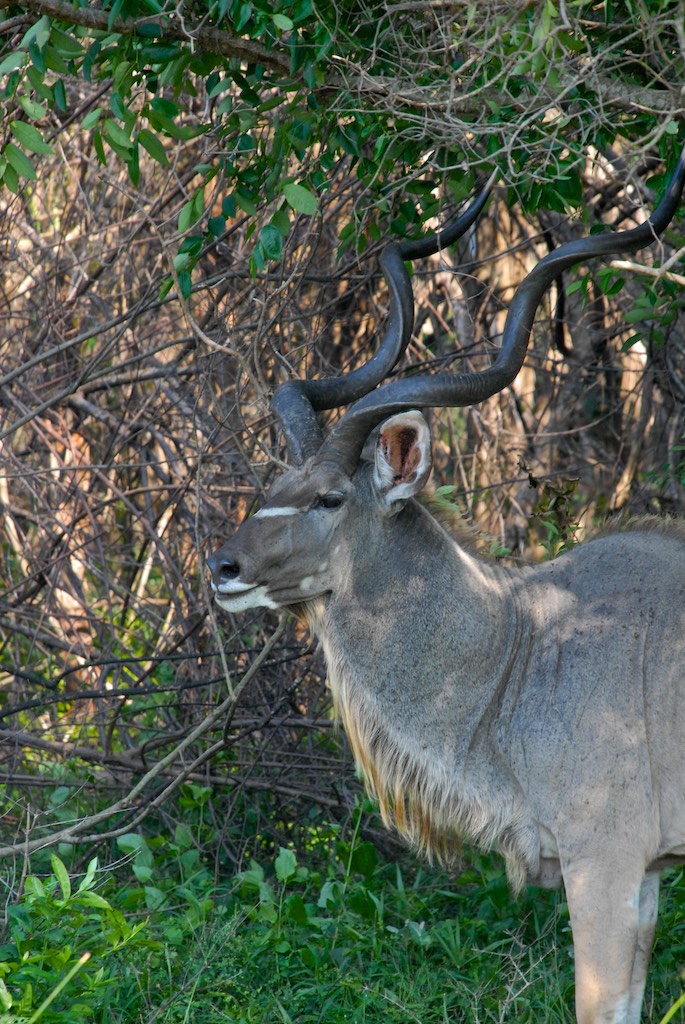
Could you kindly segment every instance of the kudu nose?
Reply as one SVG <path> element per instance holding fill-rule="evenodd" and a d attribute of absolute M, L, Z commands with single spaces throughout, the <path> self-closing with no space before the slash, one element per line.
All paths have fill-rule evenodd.
<path fill-rule="evenodd" d="M 231 580 L 237 578 L 240 574 L 240 564 L 234 561 L 224 560 L 220 562 L 219 569 L 219 573 L 222 580 Z"/>
<path fill-rule="evenodd" d="M 220 551 L 208 557 L 207 562 L 216 583 L 227 582 L 237 579 L 240 575 L 241 570 L 240 565 L 236 560 L 221 555 Z"/>

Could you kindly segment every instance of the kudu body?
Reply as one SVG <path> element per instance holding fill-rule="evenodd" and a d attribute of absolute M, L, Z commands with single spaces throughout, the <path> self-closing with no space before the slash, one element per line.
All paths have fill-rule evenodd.
<path fill-rule="evenodd" d="M 411 291 L 402 260 L 432 252 L 469 228 L 486 199 L 486 189 L 449 232 L 420 242 L 388 247 L 383 264 L 391 295 L 390 325 L 376 355 L 364 368 L 338 381 L 292 382 L 278 390 L 274 401 L 295 465 L 275 483 L 263 507 L 210 560 L 217 603 L 226 610 L 293 607 L 304 615 L 323 645 L 335 704 L 368 788 L 378 799 L 384 819 L 418 848 L 447 860 L 462 838 L 503 853 L 511 884 L 565 885 L 574 939 L 578 1024 L 638 1024 L 655 924 L 660 870 L 685 859 L 685 528 L 649 518 L 581 545 L 548 564 L 511 569 L 488 562 L 448 531 L 414 498 L 430 473 L 430 436 L 418 405 L 467 405 L 505 387 L 521 366 L 536 306 L 549 283 L 565 267 L 594 255 L 647 245 L 671 219 L 685 179 L 682 157 L 664 199 L 649 222 L 631 231 L 586 239 L 559 248 L 532 270 L 512 303 L 499 358 L 484 374 L 451 374 L 379 384 L 405 348 L 412 329 Z M 324 441 L 314 410 L 355 403 Z M 360 455 L 369 433 L 381 423 L 368 461 Z"/>

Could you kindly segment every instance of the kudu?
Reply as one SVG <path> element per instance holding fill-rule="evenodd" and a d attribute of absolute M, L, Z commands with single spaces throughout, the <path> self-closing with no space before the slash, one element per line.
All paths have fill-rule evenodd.
<path fill-rule="evenodd" d="M 376 353 L 365 365 L 341 379 L 288 382 L 277 389 L 273 401 L 294 465 L 275 482 L 263 507 L 241 525 L 235 536 L 209 559 L 217 603 L 230 613 L 258 607 L 294 609 L 304 617 L 323 645 L 333 699 L 368 789 L 378 800 L 384 820 L 421 850 L 449 861 L 461 838 L 501 852 L 514 890 L 529 882 L 547 887 L 565 886 L 574 940 L 578 1024 L 637 1024 L 656 919 L 660 871 L 685 859 L 685 527 L 649 517 L 582 544 L 545 564 L 508 568 L 484 559 L 445 529 L 414 497 L 430 476 L 430 433 L 418 407 L 472 405 L 507 387 L 521 367 L 536 309 L 548 287 L 567 267 L 597 255 L 636 250 L 658 238 L 678 205 L 685 178 L 684 151 L 664 196 L 650 220 L 625 232 L 606 232 L 563 245 L 542 259 L 521 284 L 509 308 L 499 356 L 481 373 L 422 375 L 382 383 L 409 342 L 413 323 L 413 293 L 404 262 L 437 252 L 469 229 L 487 200 L 488 186 L 451 227 L 433 237 L 386 246 L 381 259 L 389 290 L 389 325 Z M 315 411 L 353 403 L 324 440 Z"/>

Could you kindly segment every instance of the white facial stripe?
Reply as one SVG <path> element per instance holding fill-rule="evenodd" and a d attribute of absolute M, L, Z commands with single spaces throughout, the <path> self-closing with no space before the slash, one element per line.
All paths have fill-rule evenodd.
<path fill-rule="evenodd" d="M 267 518 L 298 515 L 302 510 L 292 507 L 282 506 L 284 507 L 264 508 L 259 510 L 254 514 L 253 518 Z"/>
<path fill-rule="evenodd" d="M 230 612 L 239 612 L 258 607 L 266 607 L 272 609 L 276 609 L 280 606 L 267 596 L 267 586 L 257 586 L 251 588 L 249 591 L 239 595 L 231 596 L 221 593 L 216 593 L 216 602 L 222 608 Z"/>

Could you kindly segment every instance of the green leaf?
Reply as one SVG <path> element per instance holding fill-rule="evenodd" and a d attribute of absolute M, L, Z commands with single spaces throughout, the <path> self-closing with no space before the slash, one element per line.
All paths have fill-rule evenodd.
<path fill-rule="evenodd" d="M 316 196 L 308 189 L 304 186 L 293 183 L 288 183 L 283 186 L 283 193 L 286 200 L 290 206 L 298 212 L 311 216 L 316 212 L 318 206 Z"/>
<path fill-rule="evenodd" d="M 3 153 L 10 165 L 19 176 L 32 180 L 36 179 L 37 175 L 32 163 L 26 155 L 16 146 L 12 143 L 8 143 L 4 148 Z M 7 171 L 4 178 L 7 182 Z"/>
<path fill-rule="evenodd" d="M 257 208 L 251 197 L 242 189 L 236 189 L 233 195 L 233 197 L 237 206 L 250 216 L 256 216 Z"/>
<path fill-rule="evenodd" d="M 272 20 L 275 26 L 280 29 L 286 31 L 292 30 L 294 26 L 293 21 L 285 15 L 277 13 L 272 15 Z"/>
<path fill-rule="evenodd" d="M 98 123 L 101 117 L 103 111 L 103 107 L 96 107 L 86 115 L 81 124 L 81 129 L 88 131 L 95 127 Z"/>
<path fill-rule="evenodd" d="M 139 156 L 139 147 L 136 140 L 134 140 L 130 153 L 130 158 L 127 162 L 129 176 L 136 190 L 139 186 L 140 177 Z"/>
<path fill-rule="evenodd" d="M 153 886 L 145 886 L 145 900 L 147 908 L 151 910 L 156 910 L 165 902 L 166 896 L 164 892 L 158 888 Z"/>
<path fill-rule="evenodd" d="M 0 1005 L 4 1011 L 8 1011 L 12 1008 L 13 1000 L 11 995 L 2 979 L 0 977 Z"/>
<path fill-rule="evenodd" d="M 165 117 L 173 119 L 178 116 L 179 110 L 177 104 L 164 97 L 156 97 L 151 101 L 150 108 Z"/>
<path fill-rule="evenodd" d="M 75 898 L 81 905 L 95 908 L 108 910 L 111 909 L 111 904 L 105 898 L 94 892 L 83 892 L 78 894 Z"/>
<path fill-rule="evenodd" d="M 371 922 L 376 916 L 377 908 L 370 894 L 367 890 L 362 888 L 353 891 L 348 898 L 348 904 L 351 909 L 365 919 Z"/>
<path fill-rule="evenodd" d="M 193 848 L 195 842 L 192 831 L 190 829 L 186 824 L 180 823 L 175 827 L 174 836 L 174 841 L 179 848 L 186 850 Z"/>
<path fill-rule="evenodd" d="M 95 881 L 98 865 L 98 857 L 96 856 L 89 861 L 86 872 L 77 889 L 77 893 L 80 894 L 85 892 L 92 888 Z"/>
<path fill-rule="evenodd" d="M 323 885 L 317 902 L 317 906 L 322 909 L 329 909 L 335 907 L 338 903 L 342 894 L 342 887 L 339 881 L 329 879 Z"/>
<path fill-rule="evenodd" d="M 208 224 L 208 229 L 211 234 L 218 238 L 222 235 L 226 228 L 226 219 L 222 216 L 216 216 L 209 219 Z"/>
<path fill-rule="evenodd" d="M 658 318 L 658 311 L 643 305 L 636 304 L 632 309 L 623 314 L 623 321 L 628 324 L 639 323 L 648 320 Z"/>
<path fill-rule="evenodd" d="M 27 877 L 25 884 L 25 889 L 27 894 L 34 895 L 40 898 L 46 898 L 47 895 L 46 890 L 41 880 L 37 876 L 31 875 Z"/>
<path fill-rule="evenodd" d="M 51 24 L 50 18 L 47 15 L 43 15 L 35 24 L 31 26 L 25 34 L 22 42 L 23 46 L 36 45 L 41 51 L 45 46 L 50 38 Z"/>
<path fill-rule="evenodd" d="M 138 134 L 138 139 L 140 144 L 154 160 L 164 166 L 170 166 L 168 158 L 163 144 L 157 135 L 148 129 L 142 128 Z"/>
<path fill-rule="evenodd" d="M 50 40 L 53 45 L 64 55 L 70 57 L 77 57 L 82 55 L 83 51 L 83 47 L 79 40 L 72 35 L 61 30 L 53 24 L 51 31 Z"/>
<path fill-rule="evenodd" d="M 199 190 L 191 199 L 187 201 L 181 209 L 178 220 L 178 229 L 180 233 L 185 233 L 202 215 L 204 207 L 204 195 L 203 190 Z"/>
<path fill-rule="evenodd" d="M 263 251 L 266 257 L 275 261 L 280 260 L 282 253 L 282 235 L 274 225 L 265 225 L 260 232 L 260 243 Z"/>
<path fill-rule="evenodd" d="M 108 22 L 108 29 L 111 31 L 115 20 L 119 15 L 121 8 L 123 5 L 123 0 L 114 0 L 111 6 Z"/>
<path fill-rule="evenodd" d="M 16 51 L 8 55 L 0 64 L 0 75 L 8 74 L 20 68 L 24 65 L 27 56 L 25 51 Z"/>
<path fill-rule="evenodd" d="M 297 866 L 297 860 L 295 854 L 290 850 L 280 846 L 279 854 L 274 863 L 277 879 L 282 882 L 285 882 L 295 874 Z"/>
<path fill-rule="evenodd" d="M 234 23 L 236 33 L 240 33 L 252 16 L 252 8 L 250 3 L 242 3 L 238 8 L 234 15 Z"/>
<path fill-rule="evenodd" d="M 306 906 L 301 896 L 297 893 L 291 893 L 285 903 L 285 909 L 287 918 L 297 924 L 303 925 L 308 923 L 308 915 Z"/>
<path fill-rule="evenodd" d="M 47 115 L 47 107 L 43 104 L 38 103 L 23 95 L 19 100 L 20 105 L 28 117 L 32 120 L 39 120 Z"/>
<path fill-rule="evenodd" d="M 72 72 L 68 62 L 64 58 L 57 48 L 50 43 L 45 49 L 44 58 L 46 69 L 54 71 L 58 74 L 67 76 Z"/>
<path fill-rule="evenodd" d="M 304 965 L 311 970 L 317 966 L 318 962 L 318 957 L 314 950 L 311 946 L 307 945 L 308 946 L 300 947 L 299 952 L 300 957 Z"/>
<path fill-rule="evenodd" d="M 107 161 L 102 138 L 101 132 L 97 129 L 93 134 L 93 146 L 95 150 L 98 161 L 101 165 L 105 165 Z"/>
<path fill-rule="evenodd" d="M 44 76 L 46 70 L 46 62 L 43 49 L 34 42 L 29 44 L 28 51 L 33 65 L 37 72 Z"/>
<path fill-rule="evenodd" d="M 51 854 L 50 860 L 52 869 L 59 884 L 62 894 L 63 899 L 66 903 L 71 897 L 71 884 L 68 872 L 66 867 L 60 858 L 55 854 Z"/>
<path fill-rule="evenodd" d="M 4 170 L 2 176 L 4 183 L 11 192 L 18 195 L 19 187 L 19 181 L 18 176 L 13 166 L 7 165 Z"/>
<path fill-rule="evenodd" d="M 584 277 L 572 282 L 567 286 L 566 291 L 567 297 L 578 291 L 584 290 L 583 291 L 587 292 L 589 281 L 588 277 Z"/>
<path fill-rule="evenodd" d="M 66 114 L 67 110 L 66 92 L 63 80 L 60 79 L 55 82 L 53 90 L 56 108 L 62 113 Z"/>
<path fill-rule="evenodd" d="M 12 133 L 24 149 L 26 149 L 37 154 L 52 154 L 52 147 L 44 141 L 41 133 L 35 126 L 23 121 L 14 120 L 10 122 L 10 129 Z"/>
<path fill-rule="evenodd" d="M 375 846 L 370 841 L 365 841 L 360 843 L 354 848 L 350 863 L 351 868 L 365 876 L 368 880 L 372 876 L 376 867 L 378 860 L 377 852 Z"/>
<path fill-rule="evenodd" d="M 116 122 L 109 117 L 105 123 L 104 133 L 110 142 L 127 149 L 131 147 L 131 140 L 129 134 Z"/>
<path fill-rule="evenodd" d="M 619 292 L 624 287 L 625 279 L 621 277 L 615 277 L 607 275 L 599 277 L 599 285 L 600 289 L 605 296 L 612 296 Z"/>
<path fill-rule="evenodd" d="M 118 847 L 127 855 L 135 854 L 137 864 L 142 864 L 146 866 L 151 866 L 153 862 L 152 853 L 144 837 L 136 833 L 127 833 L 118 837 L 116 841 Z"/>
<path fill-rule="evenodd" d="M 184 252 L 186 253 L 180 253 L 174 257 L 173 262 L 174 268 L 178 271 L 184 270 L 195 262 L 194 258 L 190 253 Z"/>
<path fill-rule="evenodd" d="M 178 281 L 180 292 L 184 299 L 189 299 L 192 289 L 192 279 L 190 273 L 186 271 L 183 271 L 178 274 Z"/>
<path fill-rule="evenodd" d="M 202 235 L 190 235 L 183 240 L 179 248 L 179 253 L 188 253 L 193 256 L 198 256 L 202 248 L 203 240 Z"/>
<path fill-rule="evenodd" d="M 142 47 L 140 53 L 144 60 L 158 64 L 165 63 L 171 60 L 181 52 L 181 44 L 178 42 L 153 42 Z"/>
<path fill-rule="evenodd" d="M 287 237 L 290 231 L 291 224 L 289 215 L 285 209 L 282 209 L 275 212 L 271 218 L 271 222 L 279 231 L 283 238 Z"/>
<path fill-rule="evenodd" d="M 116 118 L 126 125 L 131 116 L 131 113 L 125 105 L 121 96 L 117 93 L 113 93 L 109 99 L 109 105 L 112 112 Z"/>
<path fill-rule="evenodd" d="M 113 74 L 113 82 L 118 93 L 123 96 L 130 93 L 133 83 L 133 75 L 134 65 L 129 61 L 123 60 L 116 63 Z"/>

